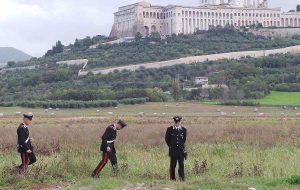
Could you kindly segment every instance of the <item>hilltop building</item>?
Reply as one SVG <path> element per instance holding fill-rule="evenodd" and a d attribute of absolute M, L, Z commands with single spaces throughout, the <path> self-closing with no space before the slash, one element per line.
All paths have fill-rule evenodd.
<path fill-rule="evenodd" d="M 173 34 L 189 34 L 194 33 L 197 29 L 202 30 L 208 30 L 212 26 L 222 26 L 231 25 L 237 28 L 245 27 L 253 25 L 260 25 L 264 27 L 276 27 L 281 28 L 300 27 L 300 12 L 282 12 L 280 8 L 269 8 L 267 0 L 200 0 L 200 6 L 194 6 L 166 5 L 168 6 L 152 5 L 144 1 L 126 6 L 120 7 L 118 11 L 114 13 L 114 23 L 110 35 L 112 37 L 116 37 L 120 38 L 133 36 L 138 32 L 142 33 L 145 37 L 152 32 L 159 32 L 163 36 L 169 36 Z"/>

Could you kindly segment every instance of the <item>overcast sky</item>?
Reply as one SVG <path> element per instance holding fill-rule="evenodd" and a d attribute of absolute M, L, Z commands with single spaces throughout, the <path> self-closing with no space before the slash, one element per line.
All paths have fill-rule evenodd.
<path fill-rule="evenodd" d="M 100 34 L 109 35 L 110 30 L 113 23 L 113 12 L 117 11 L 118 7 L 129 4 L 138 2 L 138 0 L 0 0 L 0 47 L 4 47 L 8 46 L 20 49 L 34 56 L 40 56 L 54 44 L 57 40 L 61 40 L 66 45 L 70 43 L 73 43 L 76 38 L 83 38 L 87 36 L 94 36 Z M 295 7 L 299 0 L 269 0 L 270 7 L 281 7 L 285 11 L 296 8 Z M 160 5 L 174 4 L 185 5 L 197 5 L 200 0 L 148 0 L 149 3 Z"/>

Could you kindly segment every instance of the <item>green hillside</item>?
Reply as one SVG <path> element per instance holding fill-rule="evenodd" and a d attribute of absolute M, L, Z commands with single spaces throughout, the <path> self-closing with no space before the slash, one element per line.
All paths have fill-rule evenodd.
<path fill-rule="evenodd" d="M 229 29 L 195 33 L 194 35 L 187 35 L 173 36 L 163 40 L 154 35 L 144 39 L 138 39 L 134 42 L 111 45 L 100 45 L 95 49 L 88 48 L 91 44 L 105 42 L 108 38 L 101 36 L 76 40 L 75 44 L 63 47 L 60 41 L 41 58 L 34 58 L 19 65 L 40 65 L 32 70 L 11 70 L 0 75 L 0 105 L 13 106 L 47 107 L 49 105 L 53 107 L 81 107 L 110 106 L 122 102 L 128 104 L 140 103 L 146 100 L 156 102 L 174 100 L 220 100 L 225 102 L 233 100 L 261 99 L 269 95 L 271 91 L 291 91 L 300 92 L 300 55 L 276 55 L 260 58 L 245 58 L 241 60 L 227 60 L 211 61 L 186 65 L 179 65 L 157 69 L 142 69 L 135 72 L 124 71 L 112 73 L 107 75 L 97 75 L 89 74 L 85 76 L 77 76 L 81 66 L 67 66 L 54 64 L 56 61 L 83 58 L 89 58 L 89 67 L 103 67 L 159 60 L 166 60 L 184 56 L 253 49 L 267 49 L 300 44 L 300 36 L 289 38 L 267 38 Z M 187 87 L 199 87 L 194 83 L 195 77 L 208 76 L 210 84 L 224 84 L 229 88 L 203 89 L 188 91 Z"/>
<path fill-rule="evenodd" d="M 72 45 L 65 46 L 63 51 L 60 43 L 56 44 L 53 49 L 48 51 L 44 57 L 26 63 L 30 65 L 35 64 L 54 64 L 58 61 L 61 61 L 75 59 L 89 59 L 88 69 L 95 68 L 102 68 L 125 65 L 136 64 L 147 62 L 161 61 L 185 57 L 227 52 L 251 50 L 271 49 L 296 45 L 300 43 L 300 37 L 286 38 L 273 38 L 260 36 L 256 36 L 250 33 L 240 32 L 233 29 L 224 29 L 214 29 L 207 31 L 198 32 L 192 35 L 185 35 L 171 36 L 165 39 L 161 39 L 160 35 L 155 33 L 146 38 L 137 38 L 134 42 L 117 44 L 102 44 L 112 39 L 110 39 L 102 36 L 90 38 L 90 37 L 80 40 L 76 40 Z M 100 44 L 95 48 L 89 48 L 90 46 L 96 44 Z"/>
<path fill-rule="evenodd" d="M 0 63 L 5 63 L 11 61 L 25 61 L 30 59 L 31 57 L 31 56 L 17 49 L 10 47 L 0 47 Z"/>

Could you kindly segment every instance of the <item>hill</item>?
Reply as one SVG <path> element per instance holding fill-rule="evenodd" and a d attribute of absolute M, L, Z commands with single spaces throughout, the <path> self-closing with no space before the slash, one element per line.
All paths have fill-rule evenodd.
<path fill-rule="evenodd" d="M 273 55 L 262 58 L 251 58 L 247 57 L 240 60 L 228 60 L 208 61 L 187 65 L 179 65 L 156 69 L 141 69 L 134 72 L 127 71 L 117 72 L 106 75 L 95 75 L 90 73 L 85 76 L 78 76 L 78 72 L 82 67 L 78 65 L 57 65 L 56 61 L 84 58 L 89 59 L 89 67 L 111 67 L 115 65 L 126 65 L 139 62 L 161 60 L 191 55 L 206 54 L 238 50 L 261 49 L 283 47 L 300 44 L 300 37 L 286 38 L 267 38 L 233 30 L 224 29 L 197 33 L 193 35 L 186 35 L 174 36 L 164 39 L 153 36 L 143 39 L 137 39 L 133 42 L 110 45 L 101 44 L 96 48 L 88 48 L 96 42 L 103 43 L 109 39 L 102 36 L 97 38 L 86 38 L 82 40 L 76 40 L 75 44 L 61 48 L 61 43 L 57 43 L 45 56 L 24 62 L 23 65 L 40 65 L 31 69 L 20 72 L 14 69 L 4 72 L 0 76 L 0 105 L 11 106 L 49 107 L 88 107 L 109 106 L 116 105 L 119 101 L 131 104 L 143 102 L 147 100 L 154 102 L 173 100 L 221 100 L 225 102 L 232 100 L 260 99 L 270 94 L 270 91 L 300 91 L 300 74 L 299 66 L 300 54 Z M 224 85 L 229 88 L 200 89 L 194 81 L 198 76 L 208 76 L 210 84 Z M 186 88 L 194 89 L 190 91 Z"/>
<path fill-rule="evenodd" d="M 0 47 L 0 63 L 5 63 L 11 61 L 25 61 L 30 59 L 31 57 L 31 56 L 22 51 L 15 48 L 9 47 Z"/>
<path fill-rule="evenodd" d="M 251 33 L 247 33 L 225 28 L 226 29 L 212 29 L 208 31 L 201 31 L 191 35 L 177 35 L 170 36 L 162 40 L 160 35 L 155 33 L 146 38 L 137 38 L 132 43 L 106 44 L 109 39 L 104 37 L 88 37 L 81 40 L 76 40 L 73 44 L 63 47 L 64 51 L 62 53 L 60 43 L 56 44 L 58 47 L 48 51 L 44 57 L 32 61 L 26 62 L 27 65 L 40 64 L 54 64 L 59 61 L 78 59 L 88 59 L 89 63 L 86 69 L 101 68 L 107 68 L 115 66 L 121 66 L 149 62 L 162 61 L 190 56 L 195 56 L 238 51 L 272 49 L 291 46 L 300 44 L 300 37 L 286 38 L 273 38 L 260 36 L 256 36 Z"/>
<path fill-rule="evenodd" d="M 47 105 L 54 105 L 50 107 L 92 107 L 100 104 L 111 105 L 115 105 L 115 102 L 108 103 L 98 102 L 97 101 L 109 100 L 113 101 L 131 98 L 146 98 L 152 102 L 167 101 L 171 99 L 194 100 L 230 100 L 259 99 L 268 95 L 271 90 L 278 91 L 300 91 L 299 65 L 300 55 L 287 55 L 277 55 L 261 58 L 247 58 L 240 60 L 227 60 L 211 61 L 186 65 L 179 65 L 156 69 L 142 69 L 134 72 L 126 71 L 118 72 L 105 75 L 95 75 L 89 74 L 83 77 L 78 76 L 78 66 L 73 66 L 69 67 L 65 66 L 47 65 L 39 67 L 34 70 L 12 71 L 1 74 L 0 79 L 0 102 L 4 105 L 11 106 L 15 105 L 35 107 L 47 107 Z M 211 84 L 226 84 L 229 89 L 215 88 L 217 89 L 197 90 L 187 91 L 183 87 L 195 86 L 194 81 L 197 76 L 208 76 Z M 126 103 L 132 103 L 139 102 L 142 100 L 127 100 Z M 171 96 L 165 94 L 162 92 L 171 92 Z M 81 101 L 95 101 L 88 104 Z M 70 102 L 70 99 L 77 102 Z M 49 101 L 54 104 L 49 104 Z"/>

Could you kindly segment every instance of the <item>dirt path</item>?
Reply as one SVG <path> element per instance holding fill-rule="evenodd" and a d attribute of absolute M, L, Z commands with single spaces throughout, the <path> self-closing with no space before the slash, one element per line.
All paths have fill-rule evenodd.
<path fill-rule="evenodd" d="M 172 66 L 182 64 L 187 64 L 200 63 L 208 61 L 213 61 L 225 59 L 236 59 L 236 60 L 247 57 L 252 57 L 256 58 L 263 57 L 276 54 L 284 54 L 288 53 L 295 54 L 300 53 L 300 45 L 296 46 L 293 46 L 284 48 L 267 50 L 249 51 L 233 52 L 216 54 L 197 56 L 193 56 L 177 59 L 166 61 L 155 62 L 132 65 L 118 67 L 108 68 L 110 69 L 96 70 L 95 70 L 90 71 L 94 74 L 108 74 L 117 70 L 121 71 L 126 70 L 133 71 L 138 70 L 141 68 L 147 69 L 154 68 L 159 68 Z M 86 75 L 90 72 L 88 71 L 81 71 L 77 74 L 80 76 Z"/>
<path fill-rule="evenodd" d="M 143 184 L 140 184 L 130 185 L 123 188 L 120 190 L 149 190 L 157 187 L 157 184 L 156 183 L 152 183 L 148 185 L 141 183 Z M 173 190 L 175 189 L 168 188 L 164 188 L 161 190 Z"/>
<path fill-rule="evenodd" d="M 43 185 L 39 185 L 33 188 L 33 190 L 59 190 L 67 188 L 73 186 L 75 183 L 75 181 L 68 181 L 66 182 L 62 182 L 58 184 L 52 185 L 46 185 L 48 184 Z"/>

